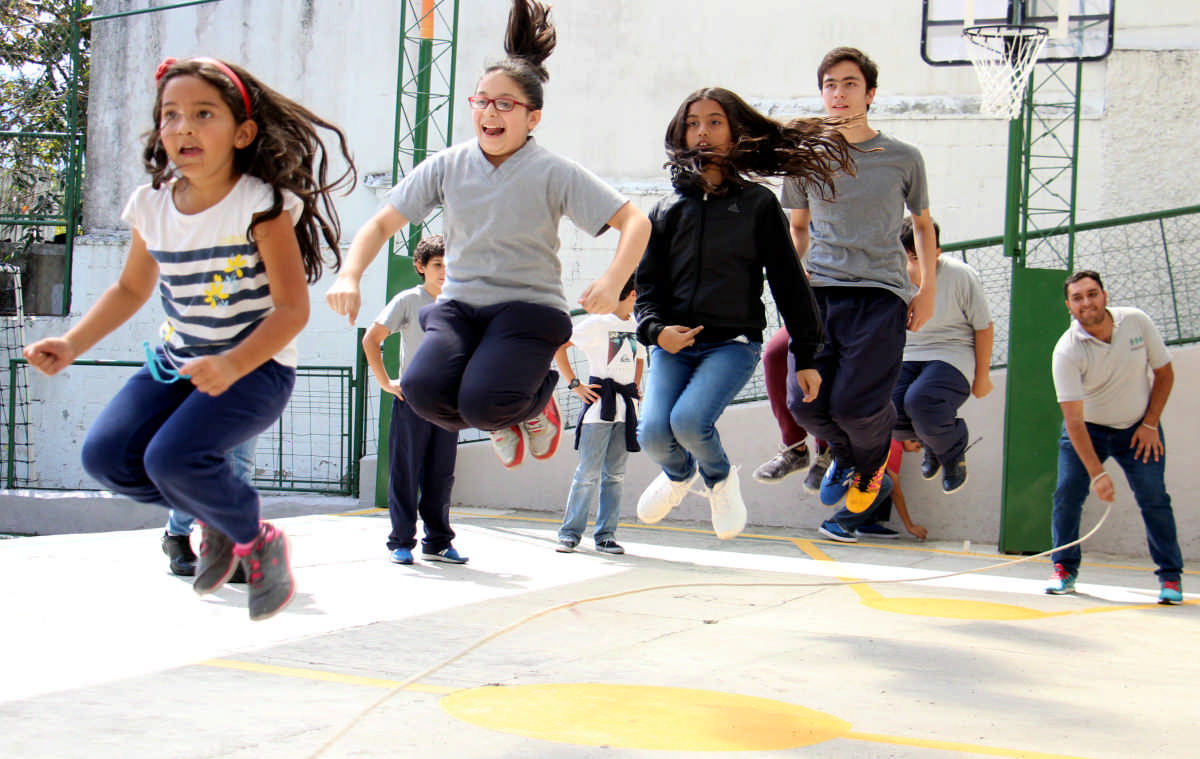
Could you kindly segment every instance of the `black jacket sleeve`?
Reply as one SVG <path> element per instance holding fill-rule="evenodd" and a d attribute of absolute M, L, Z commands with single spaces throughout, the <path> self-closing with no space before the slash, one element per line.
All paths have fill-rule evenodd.
<path fill-rule="evenodd" d="M 797 371 L 814 367 L 813 357 L 823 340 L 823 329 L 818 308 L 807 277 L 803 270 L 789 233 L 787 218 L 776 202 L 763 205 L 757 227 L 758 243 L 763 254 L 767 278 L 774 300 L 790 336 L 790 349 L 794 356 Z"/>
<path fill-rule="evenodd" d="M 667 259 L 671 248 L 664 209 L 664 204 L 660 202 L 649 214 L 652 226 L 651 233 L 645 252 L 635 274 L 635 287 L 637 295 L 634 311 L 637 323 L 637 337 L 640 342 L 648 346 L 656 346 L 659 335 L 668 324 L 665 319 L 669 309 L 665 300 L 670 286 Z"/>

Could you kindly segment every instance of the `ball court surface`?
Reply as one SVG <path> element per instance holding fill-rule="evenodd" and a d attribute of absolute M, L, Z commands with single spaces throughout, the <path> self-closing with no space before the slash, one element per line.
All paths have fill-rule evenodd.
<path fill-rule="evenodd" d="M 624 520 L 616 535 L 628 554 L 616 557 L 591 551 L 590 535 L 573 555 L 554 552 L 557 522 L 527 513 L 466 509 L 453 511 L 457 548 L 471 560 L 462 566 L 423 562 L 403 567 L 386 561 L 387 516 L 378 510 L 278 519 L 290 538 L 298 591 L 292 606 L 271 621 L 250 623 L 240 585 L 199 599 L 185 580 L 169 575 L 155 529 L 0 540 L 3 672 L 0 683 L 0 757 L 257 757 L 673 757 L 718 755 L 812 757 L 1007 757 L 1085 759 L 1200 756 L 1200 729 L 1189 708 L 1200 676 L 1200 605 L 1157 606 L 1157 585 L 1147 558 L 1086 554 L 1077 595 L 1054 597 L 1041 592 L 1050 570 L 1046 560 L 925 582 L 899 582 L 1008 561 L 990 546 L 900 540 L 849 545 L 825 541 L 813 530 L 750 530 L 734 541 L 718 541 L 704 524 L 681 523 L 644 527 Z M 1185 575 L 1184 592 L 1200 587 L 1194 574 Z"/>

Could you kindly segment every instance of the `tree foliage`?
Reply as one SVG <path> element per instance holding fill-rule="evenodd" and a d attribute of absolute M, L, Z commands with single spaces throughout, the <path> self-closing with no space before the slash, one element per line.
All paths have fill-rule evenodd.
<path fill-rule="evenodd" d="M 72 77 L 72 20 L 90 13 L 92 2 L 81 0 L 0 0 L 0 132 L 11 133 L 0 137 L 0 216 L 56 216 L 62 214 L 70 137 L 43 137 L 12 133 L 72 133 L 71 104 L 77 106 L 74 130 L 81 133 L 86 122 L 90 41 L 88 24 L 82 26 L 78 40 L 80 69 L 77 77 Z M 8 239 L 20 238 L 29 244 L 49 230 L 33 227 L 10 229 L 0 231 Z"/>

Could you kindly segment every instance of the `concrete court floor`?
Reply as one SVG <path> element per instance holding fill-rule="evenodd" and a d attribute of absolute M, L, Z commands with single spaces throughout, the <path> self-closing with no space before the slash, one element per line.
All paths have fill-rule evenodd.
<path fill-rule="evenodd" d="M 815 529 L 751 531 L 733 541 L 718 541 L 704 524 L 620 525 L 626 556 L 607 556 L 586 548 L 568 556 L 553 551 L 557 522 L 526 513 L 456 510 L 457 547 L 472 559 L 465 567 L 421 562 L 406 568 L 386 561 L 387 516 L 378 511 L 278 519 L 290 537 L 299 593 L 287 611 L 263 623 L 248 622 L 243 589 L 233 585 L 202 599 L 166 570 L 155 530 L 0 540 L 0 652 L 0 756 L 5 759 L 395 757 L 683 757 L 735 752 L 737 756 L 947 758 L 985 756 L 1069 759 L 1200 756 L 1200 724 L 1192 710 L 1200 683 L 1200 606 L 1156 606 L 1156 584 L 1147 559 L 1087 554 L 1078 596 L 1045 596 L 1046 560 L 918 584 L 885 581 L 977 568 L 1008 559 L 990 547 L 905 540 L 849 545 L 822 540 Z M 696 583 L 586 603 L 542 614 L 401 689 L 397 686 L 514 622 L 571 601 L 649 586 Z"/>

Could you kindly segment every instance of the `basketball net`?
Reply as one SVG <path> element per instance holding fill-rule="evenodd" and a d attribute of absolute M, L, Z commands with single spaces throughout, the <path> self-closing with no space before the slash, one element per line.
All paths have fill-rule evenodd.
<path fill-rule="evenodd" d="M 979 78 L 982 90 L 981 113 L 1011 120 L 1021 115 L 1025 93 L 1031 72 L 1049 35 L 1047 28 L 1006 24 L 968 27 L 962 33 L 971 44 L 966 48 Z"/>

